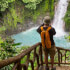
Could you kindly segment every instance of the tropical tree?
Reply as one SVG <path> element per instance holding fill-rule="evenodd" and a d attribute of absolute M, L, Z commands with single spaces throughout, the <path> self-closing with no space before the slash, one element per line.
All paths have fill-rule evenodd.
<path fill-rule="evenodd" d="M 7 8 L 8 8 L 10 3 L 14 2 L 16 0 L 0 0 L 0 11 L 5 11 L 6 9 Z"/>
<path fill-rule="evenodd" d="M 25 7 L 31 9 L 36 9 L 37 5 L 42 1 L 44 0 L 21 0 L 25 3 Z"/>

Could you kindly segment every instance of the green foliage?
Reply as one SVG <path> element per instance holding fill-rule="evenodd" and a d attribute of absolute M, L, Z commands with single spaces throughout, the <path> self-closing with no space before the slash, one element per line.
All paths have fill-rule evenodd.
<path fill-rule="evenodd" d="M 16 13 L 17 17 L 17 22 L 20 22 L 21 24 L 24 23 L 24 11 L 23 4 L 21 4 L 21 6 L 18 4 L 16 4 L 20 6 L 16 7 L 16 9 L 17 15 Z M 20 7 L 21 7 L 21 8 L 20 9 Z"/>
<path fill-rule="evenodd" d="M 12 8 L 11 7 L 10 12 L 7 13 L 4 17 L 4 25 L 9 29 L 11 28 L 9 27 L 16 28 L 17 22 L 17 17 L 16 12 L 14 8 Z"/>
<path fill-rule="evenodd" d="M 49 0 L 49 5 L 50 3 L 49 7 L 50 15 L 53 19 L 54 11 L 54 0 Z"/>
<path fill-rule="evenodd" d="M 3 41 L 1 37 L 0 38 L 0 45 L 1 47 L 1 43 L 3 43 Z M 1 49 L 2 48 L 0 48 L 0 49 Z"/>
<path fill-rule="evenodd" d="M 70 32 L 68 36 L 65 36 L 65 40 L 66 38 L 70 43 Z"/>
<path fill-rule="evenodd" d="M 11 30 L 15 29 L 16 27 L 17 29 L 17 23 L 23 24 L 24 23 L 24 19 L 29 19 L 30 18 L 34 21 L 35 21 L 39 18 L 38 17 L 42 15 L 42 17 L 45 13 L 46 15 L 46 12 L 49 12 L 51 17 L 53 17 L 54 13 L 54 0 L 23 0 L 23 2 L 18 0 L 15 0 L 17 1 L 14 0 L 12 0 L 12 2 L 10 2 L 10 6 L 8 7 L 8 11 L 6 11 L 6 12 L 3 16 L 4 23 L 2 24 L 4 25 L 6 29 Z M 14 1 L 15 1 L 14 3 L 13 1 Z M 27 9 L 26 7 L 27 5 Z"/>
<path fill-rule="evenodd" d="M 5 9 L 9 7 L 9 3 L 11 3 L 15 1 L 16 0 L 0 0 L 0 11 L 4 11 L 7 10 Z"/>
<path fill-rule="evenodd" d="M 49 12 L 51 17 L 53 17 L 54 13 L 54 9 L 53 11 L 54 7 L 54 0 L 51 1 L 51 5 L 49 4 L 49 0 L 43 0 L 39 5 L 38 3 L 36 10 L 31 10 L 27 9 L 29 10 L 25 9 L 24 8 L 24 12 L 25 16 L 24 14 L 25 18 L 30 18 L 34 21 L 36 21 L 38 17 L 42 15 L 42 16 L 47 12 Z M 49 10 L 52 9 L 51 11 Z M 49 9 L 49 7 L 50 7 L 50 8 Z M 27 15 L 27 13 L 28 13 L 28 14 Z"/>
<path fill-rule="evenodd" d="M 4 32 L 5 32 L 6 28 L 5 26 L 0 26 L 0 36 L 1 36 L 3 36 Z M 0 38 L 0 42 L 1 41 L 1 37 Z"/>
<path fill-rule="evenodd" d="M 37 5 L 38 4 L 43 0 L 21 0 L 25 3 L 26 3 L 25 7 L 29 9 L 36 9 Z"/>
<path fill-rule="evenodd" d="M 13 64 L 6 66 L 0 69 L 1 70 L 12 70 L 14 64 Z"/>
<path fill-rule="evenodd" d="M 5 58 L 13 57 L 16 52 L 16 49 L 15 51 L 16 48 L 14 47 L 21 44 L 19 43 L 14 44 L 14 40 L 10 38 L 6 38 L 6 40 L 2 41 L 0 37 L 0 49 L 1 47 L 0 55 L 0 59 L 7 59 Z"/>
<path fill-rule="evenodd" d="M 22 43 L 14 43 L 14 40 L 10 38 L 11 37 L 4 39 L 6 40 L 2 40 L 1 36 L 0 38 L 0 60 L 3 60 L 8 58 L 11 57 L 15 56 L 17 53 L 15 45 L 16 46 L 17 46 L 21 44 Z M 13 64 L 9 65 L 4 67 L 5 68 L 0 69 L 1 70 L 11 70 L 13 66 Z"/>
<path fill-rule="evenodd" d="M 64 19 L 66 24 L 65 23 L 66 29 L 66 30 L 70 31 L 70 2 L 68 6 L 67 12 Z"/>
<path fill-rule="evenodd" d="M 45 13 L 49 10 L 48 5 L 49 1 L 47 0 L 44 1 L 38 6 L 36 10 L 34 10 L 33 19 L 35 21 L 36 21 L 40 14 L 41 15 Z"/>
<path fill-rule="evenodd" d="M 10 9 L 11 14 L 13 21 L 12 19 L 14 27 L 16 27 L 17 23 L 17 17 L 16 10 L 13 8 Z"/>
<path fill-rule="evenodd" d="M 23 17 L 24 13 L 24 9 L 18 8 L 18 11 L 14 6 L 14 4 L 11 4 L 12 7 L 9 7 L 9 12 L 8 12 L 5 14 L 3 20 L 4 18 L 4 25 L 5 25 L 7 29 L 12 29 L 17 28 L 17 24 L 18 22 L 22 23 L 24 19 L 24 15 Z"/>
<path fill-rule="evenodd" d="M 5 31 L 6 30 L 5 26 L 1 26 L 3 27 L 0 27 L 0 32 Z"/>

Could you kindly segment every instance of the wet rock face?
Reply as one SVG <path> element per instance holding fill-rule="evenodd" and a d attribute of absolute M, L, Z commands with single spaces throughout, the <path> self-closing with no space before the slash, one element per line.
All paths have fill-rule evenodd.
<path fill-rule="evenodd" d="M 17 24 L 17 28 L 4 31 L 6 32 L 4 33 L 8 36 L 19 33 L 28 29 L 33 28 L 31 27 L 36 27 L 40 26 L 43 22 L 42 19 L 43 21 L 43 17 L 39 17 L 36 22 L 34 22 L 30 19 L 25 20 L 24 24 L 22 24 L 18 22 Z"/>
<path fill-rule="evenodd" d="M 67 32 L 70 32 L 70 28 L 65 28 L 66 33 Z"/>

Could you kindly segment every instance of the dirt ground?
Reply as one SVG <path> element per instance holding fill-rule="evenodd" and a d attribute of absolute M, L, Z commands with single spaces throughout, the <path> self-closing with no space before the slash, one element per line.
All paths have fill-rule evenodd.
<path fill-rule="evenodd" d="M 56 70 L 70 70 L 70 66 L 69 65 L 66 65 L 62 66 L 56 66 Z M 42 66 L 38 69 L 41 70 L 46 70 L 45 67 L 46 66 Z M 51 66 L 50 69 L 51 70 Z"/>

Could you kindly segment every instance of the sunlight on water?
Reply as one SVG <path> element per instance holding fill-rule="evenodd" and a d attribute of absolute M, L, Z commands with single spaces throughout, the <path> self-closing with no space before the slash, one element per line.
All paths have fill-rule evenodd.
<path fill-rule="evenodd" d="M 22 32 L 18 34 L 12 36 L 13 39 L 15 39 L 15 43 L 21 42 L 22 43 L 21 46 L 31 46 L 39 42 L 41 42 L 41 40 L 40 36 L 37 32 L 37 30 L 36 32 L 37 26 L 36 28 L 32 28 L 24 32 Z M 64 37 L 54 37 L 54 39 L 56 46 L 66 48 L 70 48 L 70 43 L 68 42 L 67 41 Z"/>

